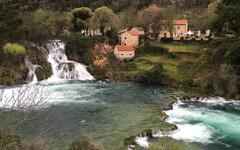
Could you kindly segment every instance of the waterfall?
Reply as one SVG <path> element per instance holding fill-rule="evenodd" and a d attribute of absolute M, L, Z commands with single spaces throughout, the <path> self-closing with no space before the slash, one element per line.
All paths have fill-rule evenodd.
<path fill-rule="evenodd" d="M 86 69 L 86 68 L 83 64 L 73 61 L 68 60 L 68 59 L 65 53 L 65 44 L 62 42 L 58 40 L 56 40 L 46 43 L 46 47 L 49 53 L 48 56 L 48 60 L 52 67 L 52 72 L 53 72 L 52 76 L 48 79 L 48 82 L 56 82 L 64 80 L 91 80 L 95 79 L 91 75 Z"/>
<path fill-rule="evenodd" d="M 38 67 L 40 67 L 40 66 L 36 64 L 32 64 L 31 60 L 30 62 L 29 59 L 26 58 L 25 60 L 25 64 L 27 65 L 29 71 L 27 77 L 26 81 L 31 84 L 35 84 L 38 83 L 38 80 L 35 72 Z"/>

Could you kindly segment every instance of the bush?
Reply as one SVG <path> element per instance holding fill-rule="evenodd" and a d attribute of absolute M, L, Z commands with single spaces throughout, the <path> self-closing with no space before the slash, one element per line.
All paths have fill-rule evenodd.
<path fill-rule="evenodd" d="M 118 32 L 115 30 L 110 30 L 112 31 L 108 31 L 107 30 L 106 35 L 108 38 L 109 44 L 112 45 L 116 45 L 119 41 Z"/>
<path fill-rule="evenodd" d="M 158 45 L 147 45 L 149 46 L 145 46 L 138 48 L 138 51 L 145 53 L 144 52 L 155 54 L 165 55 L 169 54 L 169 49 L 165 47 Z"/>
<path fill-rule="evenodd" d="M 69 150 L 100 150 L 93 144 L 92 144 L 88 136 L 83 136 L 83 135 L 78 138 L 79 139 L 74 140 L 70 146 Z"/>
<path fill-rule="evenodd" d="M 93 64 L 92 64 L 88 66 L 87 69 L 90 74 L 94 75 L 94 78 L 97 80 L 104 80 L 106 78 L 106 74 L 109 69 L 110 68 L 102 68 Z"/>
<path fill-rule="evenodd" d="M 76 9 L 72 10 L 72 13 L 75 19 L 76 18 L 80 18 L 81 20 L 85 20 L 91 18 L 93 14 L 92 10 L 90 8 L 86 7 L 82 7 L 80 8 L 74 8 Z"/>
<path fill-rule="evenodd" d="M 85 63 L 86 64 L 91 64 L 92 61 L 91 48 L 93 48 L 96 42 L 98 41 L 96 37 L 88 37 L 84 36 L 79 32 L 75 33 L 73 33 L 69 38 L 66 43 L 65 49 L 66 47 L 66 53 L 70 59 Z"/>
<path fill-rule="evenodd" d="M 28 70 L 28 69 L 25 64 L 21 63 L 20 63 L 16 65 L 8 64 L 0 64 L 0 85 L 13 85 L 25 83 L 25 80 L 27 76 Z"/>
<path fill-rule="evenodd" d="M 26 50 L 25 47 L 19 44 L 15 43 L 8 43 L 4 45 L 3 48 L 5 54 L 8 54 L 16 56 L 21 55 L 22 55 L 26 54 Z"/>
<path fill-rule="evenodd" d="M 173 38 L 161 38 L 161 42 L 168 43 L 172 42 L 173 40 Z"/>
<path fill-rule="evenodd" d="M 143 72 L 143 73 L 136 76 L 135 77 L 135 81 L 140 83 L 153 84 L 162 84 L 164 79 L 165 79 L 165 75 L 163 73 L 163 66 L 161 64 L 157 64 L 154 68 L 149 71 Z"/>

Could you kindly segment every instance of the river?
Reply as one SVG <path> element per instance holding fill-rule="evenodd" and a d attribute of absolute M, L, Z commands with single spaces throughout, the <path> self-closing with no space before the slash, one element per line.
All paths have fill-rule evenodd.
<path fill-rule="evenodd" d="M 166 109 L 169 104 L 174 101 L 170 97 L 174 96 L 176 97 L 187 93 L 179 91 L 170 88 L 157 86 L 147 86 L 128 83 L 116 83 L 91 81 L 87 82 L 75 81 L 70 81 L 59 84 L 44 84 L 44 93 L 48 95 L 43 104 L 31 109 L 30 115 L 15 128 L 16 133 L 27 139 L 37 136 L 41 133 L 44 126 L 45 136 L 51 141 L 57 140 L 52 148 L 55 148 L 59 146 L 63 147 L 81 134 L 86 134 L 93 138 L 98 143 L 108 149 L 114 149 L 122 144 L 123 140 L 131 135 L 135 136 L 142 131 L 148 129 L 152 129 L 155 131 L 166 126 L 167 123 L 162 120 L 160 111 Z M 238 149 L 240 145 L 240 121 L 240 103 L 236 101 L 228 101 L 218 98 L 211 98 L 202 100 L 178 102 L 173 105 L 173 109 L 165 112 L 170 116 L 166 121 L 174 124 L 178 126 L 178 130 L 168 136 L 178 140 L 181 140 L 187 143 L 194 143 L 199 147 L 205 149 Z M 18 87 L 6 89 L 6 91 L 20 88 Z"/>

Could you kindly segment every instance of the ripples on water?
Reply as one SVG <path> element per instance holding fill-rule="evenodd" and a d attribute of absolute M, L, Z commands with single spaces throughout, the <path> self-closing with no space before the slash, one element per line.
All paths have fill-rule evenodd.
<path fill-rule="evenodd" d="M 173 138 L 190 142 L 198 142 L 208 146 L 204 148 L 211 149 L 239 149 L 240 147 L 240 101 L 226 101 L 221 98 L 207 98 L 202 100 L 180 101 L 174 104 L 173 109 L 165 112 L 169 115 L 167 122 L 175 124 L 178 126 L 178 130 L 171 135 Z"/>
<path fill-rule="evenodd" d="M 48 95 L 41 107 L 33 110 L 29 118 L 20 125 L 17 129 L 17 133 L 27 136 L 30 134 L 34 136 L 38 134 L 43 124 L 52 130 L 47 129 L 47 136 L 50 138 L 60 137 L 66 141 L 66 143 L 70 142 L 80 134 L 89 134 L 97 141 L 111 148 L 121 144 L 124 139 L 132 135 L 135 135 L 145 129 L 154 128 L 159 128 L 160 124 L 165 124 L 159 118 L 160 109 L 165 107 L 170 104 L 169 96 L 178 95 L 182 93 L 170 88 L 154 86 L 143 86 L 125 83 L 101 83 L 93 81 L 91 82 L 81 82 L 76 81 L 60 84 L 45 85 L 44 89 L 44 95 Z M 12 89 L 8 89 L 6 93 L 11 92 Z"/>
<path fill-rule="evenodd" d="M 44 95 L 48 95 L 44 102 L 43 106 L 33 110 L 29 118 L 16 128 L 17 133 L 27 136 L 34 136 L 39 134 L 43 123 L 47 131 L 47 137 L 51 139 L 61 138 L 58 144 L 70 142 L 80 134 L 89 134 L 97 141 L 106 147 L 111 149 L 117 145 L 120 145 L 123 139 L 131 135 L 135 135 L 140 132 L 146 129 L 159 129 L 164 123 L 159 119 L 159 115 L 156 115 L 170 103 L 169 96 L 181 96 L 183 92 L 164 87 L 129 84 L 97 82 L 81 82 L 76 81 L 59 84 L 46 85 L 44 88 Z M 207 99 L 199 101 L 179 101 L 173 105 L 173 109 L 165 112 L 170 116 L 166 121 L 178 125 L 178 130 L 172 133 L 171 137 L 179 140 L 183 140 L 187 142 L 196 143 L 201 147 L 205 149 L 238 149 L 240 138 L 240 103 L 235 101 L 226 102 L 224 99 L 216 98 L 218 99 Z M 10 94 L 12 89 L 7 89 L 6 93 Z M 13 88 L 18 89 L 19 87 Z M 145 142 L 146 140 L 140 142 Z"/>

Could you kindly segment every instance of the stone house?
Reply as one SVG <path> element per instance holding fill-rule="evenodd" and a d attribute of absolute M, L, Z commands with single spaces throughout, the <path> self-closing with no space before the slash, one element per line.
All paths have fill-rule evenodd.
<path fill-rule="evenodd" d="M 114 49 L 114 55 L 115 55 L 117 59 L 122 60 L 131 60 L 135 55 L 135 50 L 133 46 L 129 45 L 116 45 Z"/>
<path fill-rule="evenodd" d="M 166 23 L 166 21 L 163 21 L 162 26 L 160 30 L 159 38 L 161 39 L 164 38 L 173 38 L 173 40 L 178 40 L 185 39 L 186 35 L 187 37 L 188 27 L 188 20 L 184 19 L 185 20 L 173 20 L 171 27 L 171 31 L 169 28 L 170 28 Z"/>
<path fill-rule="evenodd" d="M 139 44 L 139 37 L 140 33 L 138 31 L 130 30 L 132 31 L 128 31 L 121 34 L 120 37 L 121 41 L 121 45 L 132 45 L 134 48 L 138 46 Z"/>

